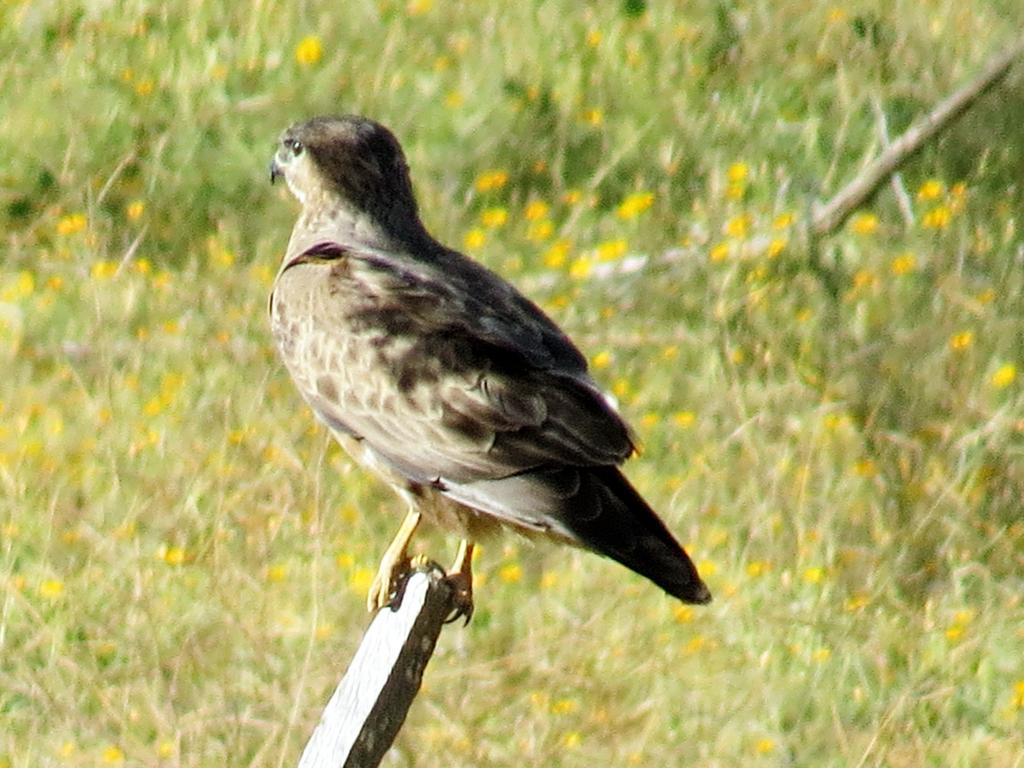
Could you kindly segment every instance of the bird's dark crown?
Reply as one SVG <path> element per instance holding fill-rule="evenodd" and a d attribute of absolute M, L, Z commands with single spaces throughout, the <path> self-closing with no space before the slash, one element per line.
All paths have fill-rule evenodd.
<path fill-rule="evenodd" d="M 367 118 L 353 115 L 321 116 L 290 126 L 281 137 L 282 144 L 289 148 L 300 147 L 299 151 L 307 151 L 319 170 L 327 187 L 355 209 L 372 216 L 390 228 L 401 227 L 409 223 L 419 223 L 416 203 L 404 154 L 396 137 L 383 125 Z"/>

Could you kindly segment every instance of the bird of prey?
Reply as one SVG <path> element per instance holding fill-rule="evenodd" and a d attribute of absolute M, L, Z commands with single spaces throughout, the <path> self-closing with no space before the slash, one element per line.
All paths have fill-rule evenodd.
<path fill-rule="evenodd" d="M 394 135 L 380 123 L 358 116 L 328 116 L 292 125 L 282 134 L 270 167 L 271 182 L 281 177 L 302 206 L 270 296 L 271 329 L 281 358 L 305 401 L 354 459 L 376 472 L 405 499 L 409 510 L 397 536 L 387 550 L 367 596 L 370 611 L 388 605 L 402 576 L 410 569 L 407 546 L 422 517 L 458 531 L 462 540 L 449 579 L 456 589 L 458 612 L 468 620 L 472 610 L 472 544 L 501 526 L 586 549 L 612 558 L 686 603 L 709 603 L 711 596 L 688 555 L 618 468 L 636 449 L 627 425 L 589 375 L 585 358 L 545 313 L 495 273 L 435 240 L 422 225 L 403 151 Z"/>

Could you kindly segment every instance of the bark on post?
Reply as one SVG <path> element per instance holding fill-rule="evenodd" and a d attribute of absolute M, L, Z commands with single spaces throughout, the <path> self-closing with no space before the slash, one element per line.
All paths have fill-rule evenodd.
<path fill-rule="evenodd" d="M 376 768 L 392 744 L 420 687 L 422 675 L 446 619 L 454 609 L 453 592 L 440 566 L 432 564 L 414 570 L 405 582 L 393 607 L 381 609 L 373 619 L 346 673 L 328 702 L 320 722 L 303 751 L 298 768 Z"/>

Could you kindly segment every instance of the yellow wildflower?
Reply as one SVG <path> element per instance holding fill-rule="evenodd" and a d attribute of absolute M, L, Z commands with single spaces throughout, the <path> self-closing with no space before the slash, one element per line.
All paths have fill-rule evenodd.
<path fill-rule="evenodd" d="M 769 243 L 766 252 L 767 257 L 771 259 L 777 258 L 785 249 L 789 242 L 783 238 L 773 238 Z"/>
<path fill-rule="evenodd" d="M 125 211 L 127 218 L 131 221 L 138 221 L 142 216 L 145 209 L 145 205 L 143 201 L 139 200 L 134 200 L 127 205 Z"/>
<path fill-rule="evenodd" d="M 598 108 L 589 108 L 584 110 L 581 116 L 582 121 L 592 126 L 596 127 L 602 125 L 604 118 L 603 111 Z"/>
<path fill-rule="evenodd" d="M 38 589 L 39 595 L 48 600 L 56 600 L 63 594 L 64 588 L 64 584 L 61 580 L 55 579 L 43 580 Z"/>
<path fill-rule="evenodd" d="M 101 260 L 94 263 L 90 270 L 91 277 L 98 280 L 112 278 L 116 273 L 119 266 L 116 262 L 109 260 Z"/>
<path fill-rule="evenodd" d="M 136 82 L 135 89 L 136 94 L 141 97 L 145 97 L 151 95 L 155 88 L 155 84 L 152 78 L 143 78 Z"/>
<path fill-rule="evenodd" d="M 686 654 L 691 655 L 695 654 L 702 650 L 707 644 L 706 638 L 702 635 L 697 635 L 693 637 L 684 645 L 683 650 Z"/>
<path fill-rule="evenodd" d="M 749 175 L 749 169 L 748 165 L 742 162 L 738 162 L 731 164 L 727 170 L 727 178 L 730 183 L 738 183 L 746 181 Z"/>
<path fill-rule="evenodd" d="M 1011 702 L 1014 709 L 1020 710 L 1024 710 L 1024 679 L 1020 679 L 1014 685 L 1013 694 Z"/>
<path fill-rule="evenodd" d="M 865 235 L 869 235 L 873 234 L 877 231 L 879 224 L 878 217 L 871 213 L 858 213 L 851 220 L 851 228 L 856 234 Z"/>
<path fill-rule="evenodd" d="M 544 254 L 544 263 L 548 268 L 555 269 L 562 267 L 565 263 L 571 246 L 567 240 L 559 240 L 552 245 Z"/>
<path fill-rule="evenodd" d="M 409 16 L 417 16 L 422 15 L 430 11 L 433 7 L 433 0 L 409 0 L 406 9 Z"/>
<path fill-rule="evenodd" d="M 524 212 L 524 216 L 527 221 L 537 221 L 545 218 L 549 211 L 549 207 L 544 201 L 534 200 L 527 205 Z"/>
<path fill-rule="evenodd" d="M 102 762 L 106 764 L 120 764 L 124 762 L 125 758 L 125 754 L 122 749 L 115 745 L 109 745 L 103 749 L 101 756 Z"/>
<path fill-rule="evenodd" d="M 686 410 L 682 410 L 673 414 L 672 419 L 673 424 L 677 427 L 684 429 L 691 427 L 695 421 L 695 415 L 692 411 Z"/>
<path fill-rule="evenodd" d="M 599 46 L 603 38 L 603 33 L 597 29 L 590 29 L 586 36 L 586 44 L 593 49 Z"/>
<path fill-rule="evenodd" d="M 724 227 L 724 231 L 728 236 L 739 239 L 743 238 L 747 235 L 751 221 L 751 217 L 747 214 L 742 214 L 733 217 L 726 221 Z"/>
<path fill-rule="evenodd" d="M 726 242 L 721 242 L 712 247 L 709 256 L 710 261 L 715 262 L 719 262 L 723 261 L 729 257 L 731 248 L 730 244 Z"/>
<path fill-rule="evenodd" d="M 819 567 L 806 568 L 803 574 L 803 580 L 809 584 L 818 584 L 823 581 L 825 574 L 824 568 Z"/>
<path fill-rule="evenodd" d="M 480 221 L 485 227 L 493 229 L 501 227 L 505 225 L 508 219 L 508 214 L 507 209 L 500 207 L 486 208 L 480 215 Z"/>
<path fill-rule="evenodd" d="M 614 240 L 606 241 L 599 244 L 597 248 L 597 259 L 604 262 L 614 261 L 623 257 L 626 253 L 628 249 L 628 242 L 624 239 L 616 239 Z"/>
<path fill-rule="evenodd" d="M 745 570 L 746 570 L 747 575 L 753 578 L 759 577 L 768 571 L 770 567 L 767 562 L 758 560 L 760 561 L 752 561 L 748 563 Z"/>
<path fill-rule="evenodd" d="M 474 228 L 469 230 L 464 237 L 464 244 L 467 249 L 474 250 L 481 248 L 486 243 L 486 235 L 482 229 L 478 228 Z"/>
<path fill-rule="evenodd" d="M 578 189 L 571 189 L 566 191 L 562 197 L 564 203 L 571 206 L 575 205 L 581 201 L 583 196 L 582 191 Z"/>
<path fill-rule="evenodd" d="M 866 478 L 873 478 L 877 473 L 877 468 L 873 460 L 869 459 L 862 459 L 855 463 L 854 468 L 855 473 L 860 476 Z"/>
<path fill-rule="evenodd" d="M 454 89 L 445 94 L 444 105 L 450 109 L 457 109 L 464 104 L 464 97 L 461 91 Z"/>
<path fill-rule="evenodd" d="M 908 252 L 894 258 L 890 265 L 890 270 L 894 276 L 900 276 L 908 274 L 916 270 L 917 264 L 916 256 L 912 253 Z"/>
<path fill-rule="evenodd" d="M 65 236 L 79 233 L 85 229 L 87 225 L 87 218 L 85 214 L 80 212 L 66 215 L 60 218 L 57 223 L 57 234 Z"/>
<path fill-rule="evenodd" d="M 628 220 L 636 217 L 651 207 L 654 200 L 654 194 L 650 192 L 638 192 L 629 195 L 621 202 L 616 211 L 619 218 L 624 220 Z"/>
<path fill-rule="evenodd" d="M 661 417 L 657 412 L 651 411 L 642 414 L 640 421 L 641 426 L 648 428 L 653 427 L 660 423 Z"/>
<path fill-rule="evenodd" d="M 997 389 L 1004 389 L 1011 385 L 1015 380 L 1017 375 L 1017 370 L 1015 365 L 1011 363 L 1006 363 L 998 368 L 991 378 L 991 385 Z"/>
<path fill-rule="evenodd" d="M 522 577 L 522 569 L 520 565 L 516 563 L 510 563 L 503 566 L 499 572 L 499 578 L 506 583 L 516 583 L 520 581 Z"/>
<path fill-rule="evenodd" d="M 316 35 L 308 35 L 301 40 L 297 45 L 294 52 L 295 59 L 300 65 L 307 66 L 311 66 L 319 63 L 322 58 L 323 52 L 321 39 Z"/>
<path fill-rule="evenodd" d="M 162 546 L 158 552 L 158 556 L 168 565 L 173 566 L 178 566 L 183 564 L 186 560 L 187 554 L 184 548 L 177 546 Z"/>
<path fill-rule="evenodd" d="M 531 222 L 527 230 L 527 238 L 534 242 L 541 242 L 550 238 L 554 231 L 554 224 L 549 220 L 545 219 Z"/>
<path fill-rule="evenodd" d="M 847 599 L 844 606 L 845 610 L 849 612 L 855 612 L 864 608 L 868 603 L 868 597 L 863 594 L 857 594 Z"/>
<path fill-rule="evenodd" d="M 692 621 L 695 614 L 694 610 L 691 605 L 680 604 L 673 607 L 673 618 L 679 623 L 688 623 Z"/>
<path fill-rule="evenodd" d="M 745 182 L 733 182 L 728 185 L 726 191 L 726 197 L 731 200 L 740 200 L 746 195 L 746 186 Z"/>
<path fill-rule="evenodd" d="M 563 743 L 565 747 L 570 749 L 579 747 L 582 741 L 582 737 L 580 733 L 576 731 L 571 731 L 566 733 L 563 739 Z"/>
<path fill-rule="evenodd" d="M 579 707 L 578 702 L 572 699 L 564 698 L 552 702 L 551 709 L 552 714 L 569 714 L 577 711 Z"/>
<path fill-rule="evenodd" d="M 478 176 L 474 185 L 477 191 L 484 192 L 500 189 L 506 185 L 509 177 L 507 172 L 503 170 L 491 170 L 483 173 Z"/>
<path fill-rule="evenodd" d="M 287 579 L 288 573 L 288 567 L 284 564 L 275 564 L 268 567 L 266 575 L 267 581 L 274 583 L 279 583 Z"/>
<path fill-rule="evenodd" d="M 584 256 L 579 256 L 571 264 L 569 268 L 569 275 L 574 278 L 579 279 L 585 279 L 590 275 L 592 268 L 592 264 L 590 259 Z"/>
<path fill-rule="evenodd" d="M 598 353 L 592 358 L 591 363 L 592 367 L 596 370 L 601 370 L 608 367 L 612 361 L 612 356 L 610 352 L 605 350 Z"/>
<path fill-rule="evenodd" d="M 917 196 L 918 200 L 927 201 L 938 199 L 944 192 L 944 185 L 940 180 L 932 178 L 924 182 L 919 188 L 917 192 Z"/>
<path fill-rule="evenodd" d="M 775 230 L 783 230 L 789 228 L 793 223 L 795 218 L 793 213 L 785 212 L 775 217 L 772 223 L 772 228 Z"/>
<path fill-rule="evenodd" d="M 877 279 L 874 273 L 868 269 L 860 269 L 854 274 L 853 281 L 854 287 L 858 289 L 867 288 L 876 284 Z"/>
<path fill-rule="evenodd" d="M 973 331 L 968 330 L 957 333 L 950 337 L 949 342 L 950 348 L 955 351 L 962 351 L 967 349 L 973 344 L 974 336 Z"/>
<path fill-rule="evenodd" d="M 708 579 L 717 573 L 718 568 L 717 563 L 711 560 L 705 559 L 699 562 L 697 566 L 698 572 Z"/>
<path fill-rule="evenodd" d="M 356 593 L 363 594 L 368 590 L 373 578 L 373 573 L 370 569 L 363 567 L 355 569 L 349 577 L 348 582 L 349 588 Z"/>
<path fill-rule="evenodd" d="M 950 208 L 944 205 L 939 205 L 926 213 L 921 222 L 921 226 L 926 229 L 943 229 L 947 228 L 952 216 Z"/>
<path fill-rule="evenodd" d="M 35 277 L 30 271 L 24 270 L 20 270 L 14 279 L 7 282 L 0 289 L 0 301 L 9 302 L 15 302 L 28 297 L 35 291 Z"/>

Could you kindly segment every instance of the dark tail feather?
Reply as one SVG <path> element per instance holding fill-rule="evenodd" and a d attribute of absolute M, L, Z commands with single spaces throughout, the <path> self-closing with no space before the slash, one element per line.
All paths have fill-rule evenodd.
<path fill-rule="evenodd" d="M 566 509 L 562 521 L 589 549 L 609 557 L 650 580 L 675 597 L 686 603 L 705 604 L 711 601 L 711 593 L 701 579 L 691 559 L 650 507 L 616 467 L 578 468 L 579 487 L 577 492 L 565 500 Z"/>

